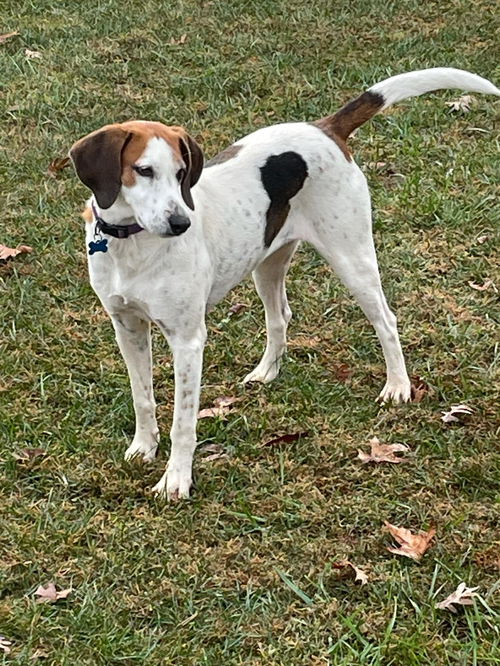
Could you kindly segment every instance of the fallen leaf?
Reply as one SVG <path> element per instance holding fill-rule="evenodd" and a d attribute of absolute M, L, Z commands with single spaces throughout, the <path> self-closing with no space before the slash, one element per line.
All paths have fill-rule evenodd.
<path fill-rule="evenodd" d="M 428 384 L 418 376 L 413 376 L 411 379 L 411 398 L 412 402 L 416 403 L 420 403 L 430 391 Z"/>
<path fill-rule="evenodd" d="M 19 254 L 24 253 L 32 253 L 32 248 L 28 246 L 24 245 L 19 245 L 15 248 L 10 248 L 4 245 L 0 244 L 0 262 L 4 262 L 8 260 L 13 258 Z"/>
<path fill-rule="evenodd" d="M 61 171 L 70 165 L 70 157 L 65 157 L 63 158 L 55 158 L 49 165 L 47 171 L 52 177 L 56 177 L 57 173 Z"/>
<path fill-rule="evenodd" d="M 441 420 L 446 423 L 454 422 L 458 422 L 464 417 L 469 415 L 473 413 L 473 409 L 465 404 L 461 404 L 457 405 L 452 405 L 449 411 L 445 412 L 442 412 Z"/>
<path fill-rule="evenodd" d="M 409 447 L 403 444 L 381 444 L 378 438 L 375 437 L 370 440 L 371 452 L 368 454 L 359 449 L 358 450 L 358 458 L 364 463 L 374 462 L 378 463 L 382 462 L 397 463 L 407 462 L 409 461 L 395 455 L 396 452 L 405 452 L 409 451 Z"/>
<path fill-rule="evenodd" d="M 54 603 L 61 599 L 65 599 L 72 591 L 71 588 L 63 590 L 57 591 L 55 585 L 51 582 L 44 586 L 40 585 L 34 594 L 39 598 L 36 599 L 37 603 Z"/>
<path fill-rule="evenodd" d="M 221 408 L 228 407 L 232 405 L 237 402 L 241 401 L 242 397 L 226 396 L 218 396 L 214 401 L 214 405 Z"/>
<path fill-rule="evenodd" d="M 37 648 L 32 654 L 29 660 L 45 659 L 49 657 L 49 653 L 45 650 Z"/>
<path fill-rule="evenodd" d="M 263 443 L 262 445 L 265 446 L 273 445 L 279 443 L 290 443 L 299 439 L 309 436 L 309 431 L 305 431 L 303 432 L 299 432 L 288 434 L 281 435 L 274 438 Z"/>
<path fill-rule="evenodd" d="M 227 453 L 225 452 L 223 447 L 219 444 L 214 443 L 203 446 L 200 450 L 200 453 L 203 454 L 207 453 L 210 455 L 203 456 L 202 461 L 205 462 L 210 462 L 219 459 L 228 457 Z"/>
<path fill-rule="evenodd" d="M 436 533 L 435 527 L 431 527 L 428 532 L 421 532 L 418 534 L 414 534 L 408 529 L 395 526 L 386 521 L 383 521 L 386 527 L 396 541 L 400 544 L 401 548 L 387 547 L 387 550 L 392 553 L 408 557 L 418 561 L 430 546 L 430 542 Z"/>
<path fill-rule="evenodd" d="M 334 365 L 332 369 L 333 373 L 338 381 L 345 382 L 352 376 L 353 372 L 351 368 L 347 364 L 343 363 L 339 363 Z"/>
<path fill-rule="evenodd" d="M 486 234 L 480 236 L 476 239 L 478 244 L 482 244 L 486 242 L 489 238 L 490 237 Z"/>
<path fill-rule="evenodd" d="M 38 457 L 46 455 L 46 450 L 39 448 L 23 448 L 19 453 L 15 452 L 12 454 L 15 459 L 25 462 L 30 461 Z"/>
<path fill-rule="evenodd" d="M 12 642 L 8 640 L 3 636 L 0 635 L 0 649 L 4 651 L 7 654 L 11 652 L 11 648 L 10 647 L 12 644 Z"/>
<path fill-rule="evenodd" d="M 450 112 L 459 112 L 466 113 L 470 111 L 472 106 L 475 102 L 474 98 L 470 95 L 464 95 L 449 102 L 445 102 L 446 105 L 450 107 Z"/>
<path fill-rule="evenodd" d="M 449 610 L 456 614 L 457 610 L 453 604 L 466 605 L 473 605 L 473 597 L 480 596 L 476 593 L 477 587 L 469 588 L 462 582 L 453 593 L 449 595 L 446 599 L 436 604 L 436 608 L 444 610 Z"/>
<path fill-rule="evenodd" d="M 213 407 L 203 409 L 198 412 L 198 419 L 215 417 L 220 416 L 218 417 L 224 418 L 227 413 L 231 410 L 232 405 L 238 402 L 243 398 L 227 396 L 220 396 L 214 400 Z"/>
<path fill-rule="evenodd" d="M 361 585 L 365 585 L 368 581 L 368 577 L 366 573 L 348 560 L 344 560 L 332 563 L 332 566 L 337 569 L 342 569 L 348 567 L 352 568 L 355 573 L 355 581 L 359 580 Z"/>
<path fill-rule="evenodd" d="M 496 291 L 496 288 L 494 284 L 492 279 L 489 278 L 484 281 L 483 285 L 480 285 L 470 281 L 468 283 L 471 288 L 474 289 L 478 291 L 484 291 L 488 289 L 492 286 L 494 291 Z"/>
<path fill-rule="evenodd" d="M 9 39 L 15 36 L 21 34 L 17 31 L 14 31 L 12 32 L 0 35 L 0 44 L 4 43 L 5 42 Z"/>
<path fill-rule="evenodd" d="M 170 44 L 173 45 L 184 45 L 187 40 L 187 33 L 184 34 L 183 33 L 179 39 L 175 39 L 173 36 L 170 40 Z"/>
<path fill-rule="evenodd" d="M 229 308 L 228 313 L 231 314 L 238 314 L 244 309 L 248 307 L 247 304 L 241 303 L 235 303 Z"/>
<path fill-rule="evenodd" d="M 25 51 L 25 56 L 29 59 L 41 59 L 42 57 L 42 53 L 38 51 L 31 50 L 26 48 Z"/>

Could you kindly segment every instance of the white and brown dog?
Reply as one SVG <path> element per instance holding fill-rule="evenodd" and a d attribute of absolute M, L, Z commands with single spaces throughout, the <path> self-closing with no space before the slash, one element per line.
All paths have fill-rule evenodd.
<path fill-rule="evenodd" d="M 143 120 L 108 125 L 77 141 L 69 152 L 79 178 L 94 192 L 86 212 L 90 281 L 114 325 L 117 341 L 128 368 L 136 418 L 135 436 L 124 457 L 142 456 L 146 461 L 155 457 L 159 438 L 152 383 L 151 322 L 160 328 L 172 349 L 175 373 L 175 396 L 170 457 L 165 473 L 153 490 L 172 499 L 190 496 L 203 352 L 206 337 L 205 312 L 251 272 L 265 308 L 267 345 L 261 362 L 243 381 L 269 382 L 276 376 L 286 345 L 286 328 L 291 315 L 285 291 L 285 275 L 299 241 L 308 241 L 321 253 L 353 295 L 376 330 L 385 357 L 387 378 L 380 400 L 409 401 L 410 386 L 394 317 L 382 292 L 371 229 L 370 197 L 365 177 L 353 160 L 345 142 L 353 131 L 377 113 L 403 99 L 445 87 L 500 95 L 500 91 L 485 79 L 465 71 L 448 68 L 435 68 L 395 76 L 377 84 L 334 114 L 317 121 L 281 124 L 261 129 L 236 142 L 204 165 L 201 149 L 183 128 Z"/>

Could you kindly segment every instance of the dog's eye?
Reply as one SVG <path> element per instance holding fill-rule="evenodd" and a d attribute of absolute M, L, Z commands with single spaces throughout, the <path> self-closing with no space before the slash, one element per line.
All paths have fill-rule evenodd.
<path fill-rule="evenodd" d="M 186 171 L 185 169 L 181 169 L 177 172 L 176 177 L 179 182 L 180 182 L 183 180 L 186 173 Z"/>
<path fill-rule="evenodd" d="M 153 169 L 150 167 L 144 167 L 135 165 L 133 168 L 136 173 L 142 177 L 153 178 L 154 174 Z"/>

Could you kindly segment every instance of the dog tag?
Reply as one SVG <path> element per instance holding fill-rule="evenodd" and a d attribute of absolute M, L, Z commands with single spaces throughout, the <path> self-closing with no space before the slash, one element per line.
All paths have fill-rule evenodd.
<path fill-rule="evenodd" d="M 89 247 L 89 255 L 92 255 L 97 252 L 101 252 L 106 253 L 108 250 L 107 243 L 108 245 L 108 240 L 104 238 L 101 238 L 96 241 L 90 241 L 88 245 Z"/>

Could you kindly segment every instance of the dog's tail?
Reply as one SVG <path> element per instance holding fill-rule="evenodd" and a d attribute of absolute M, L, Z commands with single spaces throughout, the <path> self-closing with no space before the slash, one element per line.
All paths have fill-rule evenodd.
<path fill-rule="evenodd" d="M 375 115 L 395 103 L 407 98 L 418 96 L 435 90 L 447 88 L 500 95 L 500 90 L 489 81 L 475 74 L 460 69 L 439 67 L 396 75 L 376 84 L 358 97 L 348 103 L 333 115 L 326 117 L 317 122 L 318 126 L 334 134 L 345 142 L 352 132 Z"/>

